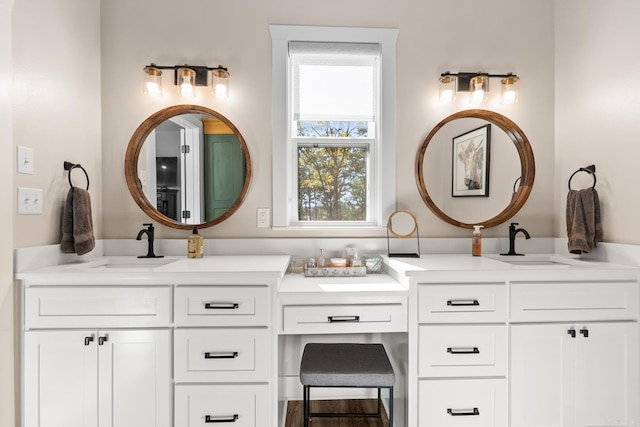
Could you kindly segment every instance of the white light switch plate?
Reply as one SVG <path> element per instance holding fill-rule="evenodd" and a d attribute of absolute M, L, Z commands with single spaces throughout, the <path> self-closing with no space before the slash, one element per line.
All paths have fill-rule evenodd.
<path fill-rule="evenodd" d="M 18 187 L 17 196 L 17 214 L 43 214 L 43 189 Z"/>
<path fill-rule="evenodd" d="M 17 169 L 18 173 L 29 174 L 34 174 L 34 153 L 32 148 L 21 146 L 17 146 Z"/>

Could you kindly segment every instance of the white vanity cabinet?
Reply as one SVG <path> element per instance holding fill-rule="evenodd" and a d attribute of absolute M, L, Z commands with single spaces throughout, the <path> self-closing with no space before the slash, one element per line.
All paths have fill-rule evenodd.
<path fill-rule="evenodd" d="M 23 426 L 28 427 L 140 427 L 171 427 L 172 384 L 171 380 L 170 291 L 169 287 L 134 287 L 123 289 L 116 286 L 99 287 L 83 286 L 49 286 L 43 287 L 24 287 L 25 317 L 23 341 Z M 123 322 L 127 322 L 128 328 L 122 328 Z"/>
<path fill-rule="evenodd" d="M 410 406 L 409 425 L 421 427 L 434 426 L 466 426 L 507 427 L 507 386 L 506 377 L 508 370 L 507 315 L 507 287 L 505 282 L 472 283 L 468 282 L 435 283 L 421 282 L 411 290 L 410 300 L 409 355 L 410 370 L 415 372 L 415 381 L 410 382 Z"/>
<path fill-rule="evenodd" d="M 633 281 L 511 283 L 512 323 L 510 327 L 511 351 L 511 425 L 524 427 L 546 425 L 570 427 L 595 426 L 636 426 L 638 421 L 639 390 L 638 307 L 638 283 Z"/>
<path fill-rule="evenodd" d="M 182 284 L 175 287 L 174 300 L 175 330 L 174 335 L 175 421 L 175 426 L 189 427 L 206 425 L 210 423 L 231 423 L 235 426 L 254 427 L 271 425 L 270 420 L 275 418 L 276 406 L 274 396 L 274 329 L 272 325 L 272 289 L 268 282 L 247 281 L 240 283 L 214 283 L 203 285 Z"/>
<path fill-rule="evenodd" d="M 277 427 L 277 375 L 274 294 L 289 263 L 289 256 L 214 256 L 201 259 L 166 258 L 166 263 L 150 264 L 130 257 L 103 257 L 16 273 L 22 292 L 21 376 L 22 427 L 186 427 L 225 423 L 241 427 Z"/>
<path fill-rule="evenodd" d="M 387 260 L 387 268 L 395 269 L 398 279 L 409 285 L 408 427 L 449 426 L 534 427 L 637 426 L 640 419 L 640 333 L 638 325 L 640 314 L 639 272 L 636 268 L 600 262 L 563 263 L 521 267 L 483 257 L 439 256 L 425 256 L 419 260 Z"/>

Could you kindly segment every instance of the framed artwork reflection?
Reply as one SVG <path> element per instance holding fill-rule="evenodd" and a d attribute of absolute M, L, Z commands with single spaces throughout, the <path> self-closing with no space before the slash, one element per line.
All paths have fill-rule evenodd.
<path fill-rule="evenodd" d="M 474 196 L 489 197 L 489 191 L 490 141 L 491 133 L 491 123 L 464 133 L 453 138 L 453 142 L 452 159 L 453 163 L 452 172 L 452 197 L 465 197 Z"/>

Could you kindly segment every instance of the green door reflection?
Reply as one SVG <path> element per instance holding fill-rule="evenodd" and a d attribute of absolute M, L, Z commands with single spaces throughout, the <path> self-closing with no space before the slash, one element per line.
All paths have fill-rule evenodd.
<path fill-rule="evenodd" d="M 205 134 L 204 143 L 204 157 L 205 180 L 204 184 L 205 200 L 205 221 L 211 221 L 223 215 L 237 200 L 244 186 L 245 170 L 245 160 L 243 151 L 236 135 L 232 133 L 222 133 L 220 134 Z"/>

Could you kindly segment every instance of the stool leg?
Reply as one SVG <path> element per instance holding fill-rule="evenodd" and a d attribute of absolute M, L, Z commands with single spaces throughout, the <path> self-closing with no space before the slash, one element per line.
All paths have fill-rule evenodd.
<path fill-rule="evenodd" d="M 393 427 L 393 410 L 394 402 L 393 387 L 389 387 L 389 397 L 390 401 L 389 406 L 389 427 Z"/>
<path fill-rule="evenodd" d="M 309 398 L 310 398 L 309 394 L 310 390 L 309 391 L 309 386 L 305 385 L 303 388 L 303 416 L 304 420 L 303 425 L 304 427 L 308 427 L 309 425 L 309 414 L 310 410 L 309 405 L 310 405 Z"/>

